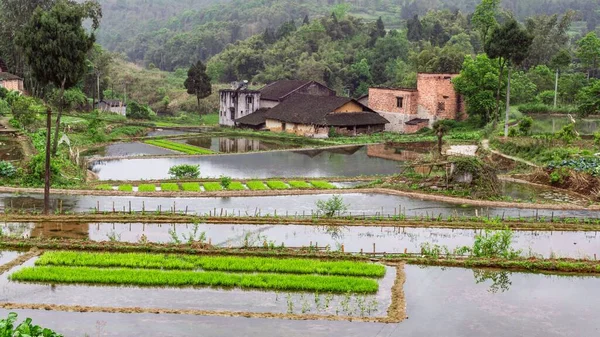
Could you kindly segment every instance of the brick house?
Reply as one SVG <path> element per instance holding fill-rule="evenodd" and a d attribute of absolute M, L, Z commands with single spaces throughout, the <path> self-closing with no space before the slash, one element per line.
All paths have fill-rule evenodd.
<path fill-rule="evenodd" d="M 370 88 L 368 97 L 369 107 L 391 122 L 386 127 L 387 131 L 406 133 L 414 133 L 425 127 L 430 127 L 438 120 L 450 119 L 459 120 L 466 117 L 464 100 L 454 89 L 452 79 L 459 74 L 428 74 L 420 73 L 417 77 L 417 88 Z"/>
<path fill-rule="evenodd" d="M 317 96 L 302 94 L 293 94 L 275 107 L 265 112 L 266 128 L 273 132 L 283 132 L 306 136 L 324 138 L 328 137 L 331 128 L 338 134 L 351 135 L 379 132 L 383 131 L 388 121 L 370 108 L 351 98 L 332 96 Z"/>
<path fill-rule="evenodd" d="M 232 89 L 220 90 L 220 125 L 227 126 L 240 126 L 258 129 L 265 127 L 265 120 L 262 115 L 265 109 L 274 108 L 293 94 L 303 94 L 317 96 L 336 96 L 335 91 L 320 83 L 313 81 L 287 80 L 280 80 L 267 85 L 259 90 L 248 90 L 246 83 L 235 84 Z M 258 111 L 257 115 L 253 114 Z"/>
<path fill-rule="evenodd" d="M 0 59 L 0 87 L 2 87 L 12 91 L 17 91 L 21 93 L 24 93 L 23 79 L 18 76 L 12 74 L 8 72 L 8 68 L 4 62 L 4 61 Z"/>

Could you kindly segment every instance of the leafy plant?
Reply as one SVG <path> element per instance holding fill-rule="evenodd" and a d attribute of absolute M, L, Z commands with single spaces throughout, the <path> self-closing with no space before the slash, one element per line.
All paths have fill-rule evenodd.
<path fill-rule="evenodd" d="M 519 130 L 520 134 L 525 135 L 529 135 L 531 131 L 531 129 L 533 125 L 533 120 L 532 118 L 527 116 L 522 119 L 519 124 Z"/>
<path fill-rule="evenodd" d="M 6 319 L 0 320 L 0 336 L 5 337 L 61 337 L 63 336 L 49 329 L 38 326 L 32 324 L 32 319 L 28 318 L 17 326 L 15 326 L 18 316 L 15 312 L 11 312 Z"/>
<path fill-rule="evenodd" d="M 228 189 L 232 182 L 232 181 L 231 177 L 223 176 L 221 176 L 220 181 L 223 188 Z"/>
<path fill-rule="evenodd" d="M 580 138 L 579 135 L 575 129 L 575 125 L 574 123 L 570 123 L 570 124 L 564 126 L 560 131 L 556 133 L 555 138 L 559 140 L 561 140 L 567 144 L 571 144 L 574 141 Z"/>
<path fill-rule="evenodd" d="M 522 252 L 511 249 L 513 233 L 509 228 L 505 229 L 500 231 L 493 231 L 489 229 L 485 229 L 483 234 L 476 235 L 474 244 L 470 250 L 473 257 L 484 258 L 500 258 L 511 259 L 518 258 Z"/>
<path fill-rule="evenodd" d="M 0 178 L 3 177 L 9 178 L 13 177 L 16 173 L 16 169 L 13 164 L 7 161 L 0 161 Z"/>
<path fill-rule="evenodd" d="M 344 214 L 348 209 L 348 205 L 345 204 L 343 198 L 339 195 L 333 195 L 330 199 L 326 200 L 318 200 L 316 204 L 318 211 L 328 217 L 332 217 L 338 214 Z"/>
<path fill-rule="evenodd" d="M 169 170 L 169 174 L 172 178 L 177 179 L 194 179 L 200 176 L 200 165 L 194 165 L 185 164 L 181 165 L 172 166 Z"/>

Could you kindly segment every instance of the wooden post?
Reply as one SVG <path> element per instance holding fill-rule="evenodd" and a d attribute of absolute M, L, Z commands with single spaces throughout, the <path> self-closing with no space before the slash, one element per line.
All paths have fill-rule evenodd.
<path fill-rule="evenodd" d="M 49 216 L 50 206 L 50 177 L 51 173 L 50 168 L 50 155 L 51 151 L 50 147 L 51 139 L 51 116 L 52 112 L 50 108 L 47 108 L 46 133 L 47 133 L 46 138 L 46 143 L 45 166 L 45 174 L 44 197 L 44 214 Z"/>
<path fill-rule="evenodd" d="M 376 252 L 376 245 L 377 244 L 373 243 L 373 254 L 377 253 Z"/>
<path fill-rule="evenodd" d="M 130 202 L 129 200 L 129 214 L 133 214 L 132 213 L 131 200 Z"/>
<path fill-rule="evenodd" d="M 341 252 L 344 253 L 345 251 L 344 244 L 342 244 L 341 247 Z"/>
<path fill-rule="evenodd" d="M 112 208 L 114 214 L 115 212 L 115 203 L 113 200 L 113 202 L 112 205 L 113 203 Z"/>

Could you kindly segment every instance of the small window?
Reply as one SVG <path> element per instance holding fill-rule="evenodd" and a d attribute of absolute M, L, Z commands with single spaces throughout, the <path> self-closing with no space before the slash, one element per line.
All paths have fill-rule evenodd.
<path fill-rule="evenodd" d="M 444 112 L 445 110 L 445 102 L 438 102 L 438 111 L 440 112 Z"/>
<path fill-rule="evenodd" d="M 399 108 L 403 108 L 403 103 L 404 97 L 397 97 L 397 107 Z"/>
<path fill-rule="evenodd" d="M 253 102 L 253 98 L 252 96 L 248 96 L 246 97 L 247 103 L 248 104 L 252 104 Z"/>

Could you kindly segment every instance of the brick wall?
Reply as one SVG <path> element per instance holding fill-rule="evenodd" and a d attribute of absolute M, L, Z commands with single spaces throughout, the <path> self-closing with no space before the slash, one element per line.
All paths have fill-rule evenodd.
<path fill-rule="evenodd" d="M 458 74 L 418 74 L 417 83 L 419 94 L 419 108 L 425 111 L 434 118 L 430 118 L 432 121 L 442 119 L 456 119 L 460 114 L 462 108 L 459 102 L 459 96 L 456 92 L 451 81 Z"/>
<path fill-rule="evenodd" d="M 417 124 L 411 125 L 405 125 L 404 130 L 405 133 L 410 134 L 415 133 L 424 128 L 429 126 L 429 122 L 422 122 Z"/>
<path fill-rule="evenodd" d="M 400 89 L 374 88 L 369 88 L 369 107 L 378 112 L 409 114 L 417 114 L 417 106 L 419 93 L 415 91 Z M 397 106 L 398 104 L 397 100 L 398 96 L 403 98 L 403 105 L 401 108 Z"/>
<path fill-rule="evenodd" d="M 21 80 L 3 80 L 5 81 L 0 81 L 0 87 L 3 87 L 9 90 L 23 92 L 23 81 Z"/>

